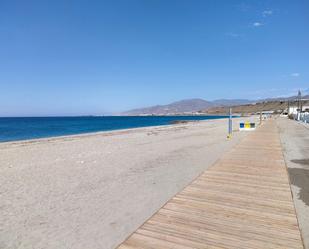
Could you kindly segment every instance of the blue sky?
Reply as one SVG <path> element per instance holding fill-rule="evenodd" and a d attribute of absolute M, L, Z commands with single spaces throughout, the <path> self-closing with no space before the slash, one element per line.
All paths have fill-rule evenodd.
<path fill-rule="evenodd" d="M 293 94 L 299 89 L 309 89 L 309 0 L 263 0 L 259 1 L 203 0 L 142 0 L 84 1 L 80 0 L 26 1 L 0 0 L 0 116 L 82 115 L 116 112 L 133 108 L 166 103 L 187 98 L 202 98 L 210 100 L 221 98 L 247 98 L 252 99 Z"/>

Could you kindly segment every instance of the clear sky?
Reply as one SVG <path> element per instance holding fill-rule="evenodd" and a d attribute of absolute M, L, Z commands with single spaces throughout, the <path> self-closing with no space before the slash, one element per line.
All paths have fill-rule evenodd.
<path fill-rule="evenodd" d="M 67 0 L 31 1 L 0 0 L 0 116 L 84 115 L 117 112 L 133 108 L 166 103 L 187 98 L 203 98 L 209 100 L 220 98 L 247 98 L 251 99 L 294 94 L 299 89 L 309 89 L 309 0 L 262 0 L 258 1 L 216 0 L 115 0 L 107 1 Z"/>

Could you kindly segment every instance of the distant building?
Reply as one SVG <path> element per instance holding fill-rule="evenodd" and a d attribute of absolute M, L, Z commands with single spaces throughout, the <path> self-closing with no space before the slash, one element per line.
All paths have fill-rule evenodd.
<path fill-rule="evenodd" d="M 302 108 L 301 108 L 302 110 L 299 110 L 297 106 L 289 106 L 288 113 L 290 115 L 297 115 L 298 111 L 303 112 L 309 112 L 309 106 L 302 106 Z"/>
<path fill-rule="evenodd" d="M 269 115 L 274 114 L 275 111 L 271 111 L 273 110 L 269 111 L 262 111 L 262 115 Z M 255 114 L 260 114 L 260 112 L 256 112 Z"/>
<path fill-rule="evenodd" d="M 296 115 L 298 111 L 298 107 L 296 106 L 289 106 L 288 111 L 288 115 Z"/>

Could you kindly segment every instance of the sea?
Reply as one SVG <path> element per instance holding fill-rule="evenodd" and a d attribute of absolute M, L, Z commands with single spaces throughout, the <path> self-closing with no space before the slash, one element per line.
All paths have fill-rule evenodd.
<path fill-rule="evenodd" d="M 162 126 L 171 124 L 176 121 L 183 121 L 206 120 L 227 118 L 227 116 L 84 116 L 80 117 L 4 117 L 0 117 L 0 142 L 5 142 L 52 137 L 98 132 L 103 131 L 108 131 L 133 128 L 153 126 Z"/>

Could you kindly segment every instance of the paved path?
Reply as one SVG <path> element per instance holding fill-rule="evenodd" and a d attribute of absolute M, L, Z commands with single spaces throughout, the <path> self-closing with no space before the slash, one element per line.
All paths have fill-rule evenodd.
<path fill-rule="evenodd" d="M 283 156 L 277 127 L 274 121 L 269 121 L 247 136 L 236 146 L 209 169 L 207 170 L 188 186 L 168 202 L 164 206 L 129 237 L 118 249 L 148 248 L 159 249 L 175 248 L 179 249 L 200 248 L 208 248 L 217 249 L 221 248 L 238 249 L 278 248 L 283 249 L 303 248 L 292 198 L 285 164 Z"/>
<path fill-rule="evenodd" d="M 281 118 L 276 120 L 279 128 L 285 159 L 290 177 L 291 187 L 297 215 L 302 236 L 304 243 L 306 249 L 309 249 L 309 124 L 299 123 L 293 120 L 289 120 L 285 118 Z"/>

